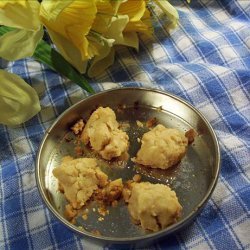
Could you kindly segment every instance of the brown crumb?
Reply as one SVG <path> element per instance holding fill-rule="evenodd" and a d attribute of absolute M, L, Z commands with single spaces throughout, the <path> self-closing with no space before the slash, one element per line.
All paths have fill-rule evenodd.
<path fill-rule="evenodd" d="M 83 220 L 87 220 L 88 219 L 88 215 L 87 214 L 83 214 L 82 216 Z"/>
<path fill-rule="evenodd" d="M 83 212 L 83 213 L 88 214 L 89 213 L 89 209 L 87 207 Z"/>
<path fill-rule="evenodd" d="M 128 203 L 128 201 L 131 195 L 131 190 L 128 188 L 124 188 L 122 193 L 124 201 L 127 203 Z"/>
<path fill-rule="evenodd" d="M 141 180 L 141 175 L 137 174 L 135 176 L 134 174 L 133 181 L 136 182 L 140 182 Z"/>
<path fill-rule="evenodd" d="M 185 134 L 185 136 L 188 140 L 189 145 L 190 144 L 194 141 L 195 137 L 197 134 L 194 129 L 192 129 L 188 130 Z"/>
<path fill-rule="evenodd" d="M 87 208 L 83 210 L 82 218 L 85 220 L 89 219 L 88 218 L 89 209 Z"/>
<path fill-rule="evenodd" d="M 76 154 L 76 156 L 82 156 L 83 154 L 83 150 L 80 146 L 76 146 L 74 149 Z"/>
<path fill-rule="evenodd" d="M 77 214 L 77 210 L 74 209 L 71 204 L 67 204 L 65 207 L 65 209 L 64 214 L 67 220 L 71 221 Z"/>
<path fill-rule="evenodd" d="M 100 221 L 104 221 L 104 218 L 103 217 L 99 217 L 98 220 L 98 221 L 102 222 Z"/>
<path fill-rule="evenodd" d="M 107 216 L 105 215 L 109 214 L 109 210 L 105 207 L 101 207 L 99 208 L 98 209 L 98 213 L 103 216 Z"/>
<path fill-rule="evenodd" d="M 82 132 L 83 129 L 85 125 L 83 121 L 83 119 L 81 119 L 77 121 L 71 128 L 71 129 L 75 135 L 77 135 Z"/>
<path fill-rule="evenodd" d="M 76 224 L 76 220 L 75 217 L 69 222 L 74 225 Z"/>
<path fill-rule="evenodd" d="M 146 123 L 146 127 L 151 128 L 155 126 L 157 122 L 157 121 L 156 117 L 149 119 Z"/>
<path fill-rule="evenodd" d="M 138 127 L 143 128 L 144 126 L 142 122 L 138 120 L 136 120 L 136 123 Z"/>
<path fill-rule="evenodd" d="M 129 197 L 130 199 L 132 189 L 135 183 L 133 180 L 129 180 L 125 183 L 122 193 L 122 195 L 125 202 L 128 203 Z M 137 176 L 136 178 L 138 178 Z"/>
<path fill-rule="evenodd" d="M 119 125 L 119 129 L 121 129 L 123 131 L 129 131 L 127 130 L 131 127 L 130 126 L 129 122 L 120 122 Z"/>
<path fill-rule="evenodd" d="M 101 236 L 101 233 L 97 230 L 92 230 L 91 233 L 97 236 Z"/>
<path fill-rule="evenodd" d="M 118 206 L 118 202 L 119 201 L 116 200 L 112 201 L 111 206 L 113 207 L 117 207 Z"/>
<path fill-rule="evenodd" d="M 126 105 L 124 104 L 119 104 L 116 110 L 118 114 L 119 113 L 124 113 L 124 109 L 126 109 Z"/>
<path fill-rule="evenodd" d="M 111 204 L 114 200 L 118 200 L 121 196 L 122 194 L 123 186 L 122 179 L 120 178 L 110 182 L 102 191 L 102 199 L 104 203 Z"/>
<path fill-rule="evenodd" d="M 66 135 L 64 138 L 66 142 L 69 142 L 73 140 L 74 139 L 68 136 L 70 135 Z"/>

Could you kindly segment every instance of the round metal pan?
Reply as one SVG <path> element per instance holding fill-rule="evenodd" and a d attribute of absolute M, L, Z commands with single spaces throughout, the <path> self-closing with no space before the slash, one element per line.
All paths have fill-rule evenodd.
<path fill-rule="evenodd" d="M 46 132 L 37 156 L 36 169 L 36 180 L 42 198 L 49 209 L 65 226 L 82 235 L 112 243 L 130 243 L 145 240 L 152 240 L 173 233 L 187 225 L 201 210 L 211 195 L 216 185 L 220 167 L 220 153 L 217 138 L 210 124 L 200 112 L 183 100 L 171 94 L 159 90 L 140 88 L 119 88 L 95 94 L 77 103 L 65 111 Z M 67 203 L 63 195 L 58 190 L 58 183 L 52 173 L 53 169 L 59 165 L 63 156 L 70 155 L 77 158 L 73 133 L 68 129 L 80 118 L 87 120 L 90 115 L 98 106 L 109 107 L 115 111 L 117 119 L 129 135 L 130 141 L 129 157 L 134 157 L 140 146 L 137 138 L 141 138 L 148 128 L 138 126 L 136 120 L 143 123 L 152 118 L 156 118 L 157 122 L 169 127 L 176 128 L 184 132 L 193 129 L 197 132 L 194 142 L 188 146 L 188 151 L 181 163 L 167 170 L 151 169 L 135 165 L 130 159 L 126 162 L 116 161 L 109 162 L 99 159 L 102 170 L 108 174 L 109 178 L 113 180 L 120 177 L 125 181 L 129 180 L 138 172 L 142 177 L 142 181 L 149 181 L 153 183 L 161 183 L 169 185 L 176 193 L 183 210 L 182 216 L 178 222 L 158 232 L 151 232 L 143 230 L 140 226 L 133 224 L 127 209 L 127 205 L 122 201 L 114 208 L 110 208 L 109 215 L 106 215 L 102 221 L 97 220 L 100 216 L 97 212 L 97 207 L 95 203 L 89 204 L 89 213 L 87 221 L 79 215 L 74 226 L 63 217 L 64 208 Z M 92 155 L 87 149 L 82 146 L 85 156 Z"/>

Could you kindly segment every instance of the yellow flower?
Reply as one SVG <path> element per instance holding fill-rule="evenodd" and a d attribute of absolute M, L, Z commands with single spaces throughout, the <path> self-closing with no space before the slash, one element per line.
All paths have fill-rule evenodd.
<path fill-rule="evenodd" d="M 122 45 L 129 46 L 134 48 L 138 50 L 139 42 L 136 32 L 143 32 L 151 35 L 151 23 L 149 17 L 149 12 L 146 7 L 146 2 L 143 0 L 126 0 L 122 1 L 102 0 L 97 1 L 97 14 L 93 25 L 90 31 L 94 31 L 99 34 L 99 36 L 102 41 L 107 40 L 111 41 L 113 40 L 112 44 L 110 43 L 108 47 L 106 42 L 103 46 L 98 48 L 98 53 L 91 62 L 88 71 L 88 75 L 92 77 L 96 76 L 109 66 L 113 64 L 114 60 L 114 49 L 111 45 Z"/>
<path fill-rule="evenodd" d="M 10 1 L 0 0 L 0 25 L 5 25 L 14 29 L 0 37 L 0 56 L 8 60 L 15 60 L 29 56 L 32 56 L 37 45 L 43 36 L 43 25 L 46 27 L 52 40 L 63 57 L 79 70 L 81 72 L 85 72 L 84 62 L 91 58 L 97 54 L 96 48 L 89 43 L 87 36 L 92 25 L 96 14 L 96 7 L 95 0 L 52 0 L 43 0 L 41 4 L 36 0 L 20 0 Z"/>
<path fill-rule="evenodd" d="M 0 88 L 0 123 L 7 125 L 15 125 L 20 124 L 28 120 L 40 111 L 40 106 L 38 96 L 34 89 L 30 86 L 18 76 L 7 72 L 3 70 L 0 70 L 1 87 Z"/>
<path fill-rule="evenodd" d="M 46 27 L 52 40 L 60 52 L 64 57 L 67 60 L 77 68 L 80 72 L 84 72 L 83 62 L 93 57 L 97 52 L 93 46 L 91 46 L 87 38 L 89 32 L 92 25 L 97 11 L 95 1 L 87 0 L 67 0 L 63 1 L 59 0 L 43 0 L 41 4 L 40 17 L 42 22 Z"/>
<path fill-rule="evenodd" d="M 129 19 L 129 22 L 126 27 L 124 31 L 125 32 L 142 32 L 147 34 L 150 35 L 152 34 L 152 26 L 150 16 L 150 14 L 147 8 L 147 0 L 135 0 L 137 1 L 132 0 L 128 0 L 120 5 L 118 12 L 118 14 L 124 15 L 128 15 Z"/>
<path fill-rule="evenodd" d="M 24 0 L 6 1 L 2 0 L 0 3 L 0 25 L 8 26 L 13 28 L 13 30 L 0 37 L 0 57 L 9 60 L 15 60 L 23 58 L 28 56 L 32 56 L 37 44 L 43 36 L 43 31 L 42 26 L 38 18 L 40 5 L 37 1 L 31 0 Z"/>
<path fill-rule="evenodd" d="M 152 35 L 152 26 L 150 13 L 147 7 L 148 0 L 44 0 L 40 3 L 36 0 L 18 0 L 12 1 L 0 0 L 0 25 L 5 25 L 14 29 L 0 37 L 0 56 L 8 60 L 13 60 L 31 56 L 43 35 L 43 24 L 47 29 L 50 37 L 63 57 L 82 73 L 86 72 L 88 61 L 92 58 L 88 71 L 89 75 L 93 76 L 106 68 L 113 63 L 114 57 L 113 45 L 123 45 L 132 47 L 138 50 L 139 42 L 137 33 L 144 33 L 148 35 Z M 175 8 L 166 0 L 154 0 L 156 4 L 160 7 L 175 25 L 178 20 L 178 14 Z"/>
<path fill-rule="evenodd" d="M 92 41 L 92 45 L 96 48 L 97 54 L 90 62 L 88 70 L 88 74 L 91 78 L 95 76 L 102 72 L 111 65 L 113 64 L 114 60 L 114 52 L 113 45 L 117 44 L 121 44 L 124 39 L 123 35 L 123 31 L 128 22 L 128 17 L 126 16 L 117 15 L 118 8 L 125 0 L 96 0 L 97 13 L 95 19 L 88 37 Z"/>

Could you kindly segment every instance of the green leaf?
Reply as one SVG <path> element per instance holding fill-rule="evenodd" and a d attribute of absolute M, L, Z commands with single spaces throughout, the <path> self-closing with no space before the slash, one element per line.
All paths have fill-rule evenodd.
<path fill-rule="evenodd" d="M 51 48 L 49 44 L 42 40 L 38 45 L 34 53 L 33 57 L 37 59 L 39 61 L 46 64 L 52 69 L 60 73 L 65 76 L 71 80 L 90 93 L 94 93 L 94 91 L 92 87 L 88 84 L 87 80 L 68 63 L 55 49 Z"/>
<path fill-rule="evenodd" d="M 17 29 L 7 32 L 0 37 L 0 57 L 1 57 L 7 60 L 12 61 L 20 59 L 27 57 L 32 56 L 37 45 L 42 38 L 44 33 L 43 30 L 42 25 L 39 30 L 35 31 L 26 30 L 22 29 Z"/>
<path fill-rule="evenodd" d="M 85 78 L 69 63 L 54 49 L 47 43 L 45 41 L 41 40 L 38 44 L 34 53 L 33 56 L 35 59 L 45 64 L 51 68 L 53 70 L 65 76 L 85 90 L 90 93 L 94 93 L 93 89 Z M 2 26 L 0 26 L 0 35 L 2 35 L 12 30 L 14 29 L 8 27 Z"/>
<path fill-rule="evenodd" d="M 40 109 L 39 99 L 37 94 L 35 90 L 23 80 L 23 79 L 16 75 L 0 69 L 1 88 L 0 89 L 0 123 L 7 125 L 17 125 L 22 123 L 28 120 L 39 112 L 41 108 Z"/>

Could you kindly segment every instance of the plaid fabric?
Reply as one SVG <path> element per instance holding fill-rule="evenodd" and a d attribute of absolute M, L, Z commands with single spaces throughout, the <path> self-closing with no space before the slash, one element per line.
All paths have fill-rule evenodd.
<path fill-rule="evenodd" d="M 172 1 L 180 13 L 180 25 L 169 35 L 165 28 L 164 17 L 160 17 L 155 8 L 155 36 L 151 38 L 141 36 L 140 52 L 136 53 L 133 49 L 123 47 L 117 49 L 116 63 L 98 78 L 91 80 L 96 92 L 119 86 L 143 86 L 162 89 L 181 97 L 191 103 L 205 115 L 217 133 L 221 147 L 222 159 L 221 173 L 214 193 L 202 212 L 190 226 L 176 234 L 162 239 L 148 249 L 250 249 L 250 223 L 249 219 L 250 197 L 249 179 L 250 175 L 250 128 L 249 124 L 250 112 L 250 1 L 246 0 L 193 0 L 190 5 L 181 1 Z M 15 128 L 0 126 L 0 195 L 1 199 L 0 210 L 0 249 L 102 249 L 71 232 L 56 219 L 52 215 L 46 208 L 41 199 L 35 181 L 35 159 L 37 150 L 46 129 L 52 124 L 56 117 L 71 105 L 88 95 L 77 86 L 67 81 L 45 67 L 31 59 L 27 59 L 10 63 L 0 60 L 0 67 L 6 69 L 19 75 L 36 89 L 40 98 L 42 109 L 40 113 L 29 121 Z M 104 249 L 117 249 L 117 246 L 108 246 Z"/>

